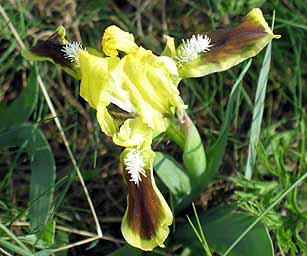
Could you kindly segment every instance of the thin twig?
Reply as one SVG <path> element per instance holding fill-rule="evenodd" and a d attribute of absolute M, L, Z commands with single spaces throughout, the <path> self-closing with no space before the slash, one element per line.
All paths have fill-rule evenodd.
<path fill-rule="evenodd" d="M 95 237 L 94 237 L 83 240 L 73 243 L 57 248 L 52 250 L 53 253 L 59 252 L 71 248 L 82 245 L 83 244 L 89 243 L 99 239 L 101 239 L 101 237 L 97 236 Z"/>
<path fill-rule="evenodd" d="M 116 243 L 125 244 L 125 242 L 121 240 L 116 239 L 112 237 L 106 235 L 102 237 L 97 236 L 86 239 L 73 243 L 57 248 L 52 250 L 53 253 L 69 249 L 70 248 L 71 248 L 95 241 L 99 239 L 101 239 L 114 242 Z"/>
<path fill-rule="evenodd" d="M 97 234 L 92 233 L 87 231 L 81 230 L 76 229 L 72 228 L 65 227 L 57 224 L 56 227 L 56 229 L 69 233 L 77 234 L 83 236 L 93 238 L 97 237 Z M 103 235 L 100 239 L 108 241 L 115 242 L 113 243 L 125 244 L 125 241 L 120 239 L 115 238 L 112 236 L 107 235 Z M 26 221 L 15 221 L 13 224 L 12 222 L 12 226 L 25 227 L 31 226 L 30 225 L 30 223 Z"/>
<path fill-rule="evenodd" d="M 72 228 L 64 227 L 66 226 L 56 225 L 56 229 L 67 232 L 68 233 L 72 233 L 77 234 L 82 236 L 91 237 L 96 237 L 97 235 L 93 233 L 86 231 L 76 229 Z"/>
<path fill-rule="evenodd" d="M 2 6 L 1 4 L 0 7 L 0 11 L 1 15 L 4 19 L 8 26 L 15 38 L 20 47 L 23 49 L 25 48 L 25 45 L 22 40 L 15 28 L 13 24 L 11 22 L 5 11 Z"/>
<path fill-rule="evenodd" d="M 50 98 L 47 91 L 46 87 L 43 82 L 39 74 L 37 76 L 37 80 L 39 84 L 41 90 L 45 99 L 49 109 L 54 119 L 56 125 L 59 131 L 69 156 L 76 171 L 83 189 L 85 195 L 91 210 L 96 226 L 97 233 L 97 237 L 100 238 L 103 236 L 97 215 L 83 178 L 74 156 L 71 149 L 69 145 L 69 143 L 63 130 L 62 126 L 58 117 L 56 111 Z M 21 48 L 24 49 L 25 45 L 19 35 L 14 26 L 11 22 L 5 11 L 2 7 L 2 5 L 0 5 L 0 11 L 1 15 L 7 23 L 8 26 Z"/>
<path fill-rule="evenodd" d="M 5 249 L 0 248 L 0 256 L 1 254 L 1 253 L 6 256 L 13 256 L 11 254 L 4 250 Z"/>

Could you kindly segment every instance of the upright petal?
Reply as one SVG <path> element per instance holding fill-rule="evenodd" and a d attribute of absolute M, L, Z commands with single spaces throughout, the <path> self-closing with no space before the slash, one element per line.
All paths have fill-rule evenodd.
<path fill-rule="evenodd" d="M 173 116 L 172 107 L 181 107 L 183 104 L 180 99 L 175 77 L 177 73 L 177 69 L 173 60 L 168 57 L 157 57 L 151 52 L 140 47 L 136 53 L 127 55 L 122 58 L 119 64 L 112 72 L 112 77 L 115 85 L 122 88 L 129 93 L 131 102 L 132 102 L 136 109 L 136 113 L 142 118 L 143 122 L 153 129 L 162 132 L 166 130 L 168 124 L 164 119 Z"/>
<path fill-rule="evenodd" d="M 141 155 L 144 161 L 144 165 L 140 165 L 145 173 L 140 173 L 141 177 L 139 182 L 133 182 L 136 180 L 131 178 L 125 167 L 124 175 L 128 186 L 127 209 L 123 219 L 121 228 L 124 237 L 128 243 L 143 250 L 151 250 L 157 246 L 164 247 L 164 243 L 169 233 L 169 226 L 172 224 L 173 218 L 172 212 L 157 187 L 154 180 L 152 168 L 152 164 L 155 156 L 154 152 L 149 149 L 147 150 L 142 150 Z M 135 149 L 128 148 L 122 153 L 121 158 L 123 162 L 129 165 L 125 159 L 131 157 L 128 153 L 133 154 Z M 138 157 L 131 156 L 133 157 L 137 163 Z"/>
<path fill-rule="evenodd" d="M 133 34 L 126 32 L 114 25 L 108 27 L 105 31 L 103 35 L 102 42 L 102 48 L 104 53 L 108 56 L 114 57 L 118 55 L 118 51 L 121 51 L 127 54 L 137 51 L 138 47 L 135 43 Z"/>
<path fill-rule="evenodd" d="M 109 68 L 110 62 L 116 62 L 120 61 L 116 58 L 103 58 L 90 54 L 85 51 L 80 51 L 79 55 L 79 59 L 81 75 L 80 96 L 84 98 L 88 102 L 92 108 L 97 109 L 98 105 L 109 105 L 110 99 L 108 92 L 109 78 Z"/>
<path fill-rule="evenodd" d="M 240 24 L 234 28 L 222 29 L 215 31 L 206 33 L 206 36 L 212 40 L 210 42 L 211 46 L 208 51 L 198 54 L 196 59 L 190 62 L 185 63 L 179 67 L 179 76 L 183 78 L 204 76 L 211 73 L 224 71 L 238 64 L 247 59 L 256 55 L 274 38 L 279 38 L 279 35 L 274 35 L 264 18 L 260 9 L 257 8 L 250 11 Z M 182 44 L 178 49 L 183 48 Z"/>

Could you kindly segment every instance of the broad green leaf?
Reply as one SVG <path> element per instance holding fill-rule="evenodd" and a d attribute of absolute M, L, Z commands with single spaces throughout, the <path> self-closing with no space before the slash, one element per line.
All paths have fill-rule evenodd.
<path fill-rule="evenodd" d="M 190 192 L 191 188 L 190 179 L 177 161 L 169 155 L 158 152 L 156 152 L 156 158 L 154 164 L 154 170 L 165 185 L 176 198 L 179 199 L 186 195 Z"/>
<path fill-rule="evenodd" d="M 200 220 L 208 242 L 210 249 L 222 255 L 237 237 L 253 222 L 255 218 L 245 213 L 236 211 L 234 205 L 229 205 L 227 206 L 223 206 L 212 210 L 205 214 L 199 215 Z M 273 245 L 271 239 L 267 230 L 263 224 L 259 223 L 241 241 L 230 253 L 231 256 L 240 256 L 244 255 L 253 256 L 273 256 L 274 254 Z M 194 234 L 192 229 L 187 223 L 181 226 L 178 224 L 175 236 L 177 241 L 182 243 L 193 250 L 195 255 L 199 255 L 203 250 L 201 245 Z"/>
<path fill-rule="evenodd" d="M 136 256 L 140 256 L 142 255 L 142 251 L 141 250 L 136 248 L 129 245 L 126 245 L 124 246 L 110 254 L 110 256 L 126 256 L 131 255 Z"/>
<path fill-rule="evenodd" d="M 38 97 L 38 86 L 36 76 L 36 70 L 34 66 L 32 66 L 31 72 L 27 81 L 27 85 L 22 91 L 18 98 L 13 101 L 9 106 L 1 106 L 0 111 L 0 120 L 1 118 L 0 127 L 0 132 L 10 127 L 19 125 L 28 120 L 34 109 L 36 105 Z"/>
<path fill-rule="evenodd" d="M 0 148 L 9 147 L 20 147 L 26 143 L 26 148 L 29 158 L 31 161 L 31 175 L 30 198 L 30 207 L 29 216 L 32 228 L 35 229 L 42 230 L 47 223 L 52 201 L 55 182 L 55 163 L 53 155 L 49 145 L 41 130 L 35 126 L 37 125 L 28 124 L 24 124 L 20 126 L 9 130 L 0 134 Z"/>
<path fill-rule="evenodd" d="M 227 104 L 226 113 L 222 126 L 222 128 L 216 141 L 209 149 L 207 152 L 207 166 L 206 170 L 203 174 L 199 179 L 199 183 L 197 185 L 193 184 L 191 192 L 177 207 L 177 212 L 181 210 L 190 205 L 193 200 L 204 190 L 205 190 L 209 183 L 216 175 L 223 159 L 227 143 L 228 134 L 228 130 L 230 126 L 234 110 L 235 102 L 236 101 L 240 83 L 245 75 L 251 64 L 252 60 L 249 60 L 235 82 L 230 94 L 229 100 Z"/>
<path fill-rule="evenodd" d="M 259 76 L 257 86 L 255 99 L 253 112 L 251 129 L 250 134 L 250 139 L 248 151 L 248 157 L 246 165 L 245 174 L 245 178 L 251 179 L 253 171 L 254 166 L 256 161 L 256 156 L 257 154 L 256 147 L 259 140 L 261 128 L 262 119 L 264 110 L 264 104 L 265 98 L 268 79 L 270 69 L 271 55 L 271 48 L 272 42 L 270 42 L 266 50 Z M 274 22 L 274 16 L 273 18 L 273 24 Z"/>

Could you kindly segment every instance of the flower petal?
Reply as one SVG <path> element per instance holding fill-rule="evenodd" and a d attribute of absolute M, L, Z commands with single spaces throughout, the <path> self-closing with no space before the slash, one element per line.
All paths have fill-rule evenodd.
<path fill-rule="evenodd" d="M 145 124 L 143 123 L 141 117 L 137 117 L 133 119 L 127 119 L 124 123 L 120 128 L 118 133 L 114 134 L 113 138 L 113 142 L 118 145 L 124 147 L 134 147 L 140 145 L 145 141 L 150 141 L 150 144 L 151 143 L 153 135 L 153 130 Z"/>
<path fill-rule="evenodd" d="M 157 57 L 150 51 L 141 48 L 140 47 L 136 53 L 127 55 L 122 58 L 118 66 L 112 71 L 112 77 L 117 87 L 122 87 L 125 91 L 129 92 L 130 98 L 136 109 L 136 113 L 142 118 L 143 122 L 153 129 L 160 132 L 160 133 L 166 130 L 167 124 L 164 119 L 173 115 L 170 107 L 181 107 L 183 104 L 179 96 L 179 92 L 177 88 L 177 84 L 174 78 L 177 71 L 174 61 L 168 57 Z"/>
<path fill-rule="evenodd" d="M 102 48 L 104 53 L 108 56 L 114 57 L 118 55 L 118 50 L 121 51 L 125 52 L 126 54 L 131 53 L 137 51 L 138 47 L 135 43 L 133 34 L 126 32 L 114 25 L 108 27 L 105 31 L 103 35 L 102 42 Z"/>
<path fill-rule="evenodd" d="M 66 72 L 70 75 L 79 80 L 80 78 L 80 73 L 79 69 L 77 65 L 66 58 L 63 50 L 65 46 L 69 43 L 65 38 L 65 28 L 61 26 L 56 29 L 56 30 L 52 35 L 45 40 L 39 40 L 35 46 L 30 49 L 24 49 L 22 52 L 23 57 L 24 57 L 30 61 L 49 61 L 55 64 Z"/>
<path fill-rule="evenodd" d="M 207 35 L 211 40 L 211 44 L 210 51 L 199 54 L 198 58 L 181 66 L 179 69 L 179 76 L 183 78 L 204 76 L 211 73 L 224 71 L 240 63 L 246 59 L 256 55 L 274 38 L 279 38 L 279 35 L 274 35 L 264 18 L 260 9 L 256 8 L 249 12 L 248 14 L 239 25 L 233 28 L 223 29 L 207 33 Z"/>
<path fill-rule="evenodd" d="M 110 102 L 109 95 L 107 92 L 109 81 L 109 68 L 110 62 L 116 62 L 120 61 L 116 58 L 103 58 L 90 54 L 85 51 L 80 51 L 79 55 L 79 59 L 81 75 L 80 96 L 84 98 L 89 103 L 92 108 L 96 109 L 100 105 L 107 106 Z"/>
<path fill-rule="evenodd" d="M 121 230 L 126 241 L 133 246 L 145 250 L 151 250 L 157 246 L 164 247 L 164 243 L 169 233 L 169 226 L 172 224 L 173 218 L 172 212 L 157 187 L 154 180 L 152 168 L 152 163 L 155 156 L 154 152 L 150 150 L 144 150 L 142 154 L 146 163 L 145 169 L 146 173 L 146 177 L 142 175 L 142 181 L 137 185 L 130 181 L 129 175 L 125 170 L 125 176 L 128 186 L 127 209 L 122 222 Z M 125 157 L 131 149 L 127 149 L 122 153 L 121 158 Z"/>
<path fill-rule="evenodd" d="M 115 118 L 112 117 L 106 107 L 102 105 L 98 105 L 100 106 L 97 106 L 97 114 L 96 112 L 97 119 L 102 131 L 108 136 L 112 136 L 119 131 L 120 122 L 117 122 Z"/>

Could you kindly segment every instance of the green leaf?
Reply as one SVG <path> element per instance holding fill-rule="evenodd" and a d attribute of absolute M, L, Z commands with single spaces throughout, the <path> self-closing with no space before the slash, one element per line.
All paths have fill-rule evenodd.
<path fill-rule="evenodd" d="M 124 246 L 110 254 L 110 256 L 128 256 L 126 255 L 140 256 L 142 255 L 142 251 L 141 250 L 136 248 L 129 245 L 126 245 Z"/>
<path fill-rule="evenodd" d="M 228 205 L 214 209 L 205 214 L 199 216 L 203 229 L 206 234 L 206 238 L 208 242 L 210 249 L 222 255 L 226 250 L 239 235 L 253 222 L 255 218 L 245 213 L 236 211 L 234 205 Z M 271 239 L 267 230 L 263 224 L 260 223 L 255 226 L 237 246 L 233 249 L 229 255 L 236 256 L 246 255 L 251 256 L 273 256 L 274 252 Z M 192 255 L 199 255 L 199 253 L 202 249 L 201 245 L 194 234 L 191 228 L 187 223 L 181 226 L 179 224 L 175 235 L 176 241 L 181 242 L 193 251 Z"/>
<path fill-rule="evenodd" d="M 45 226 L 44 231 L 42 234 L 41 240 L 42 240 L 50 246 L 54 244 L 55 235 L 56 223 L 54 220 L 52 220 Z"/>
<path fill-rule="evenodd" d="M 52 220 L 47 224 L 46 224 L 42 233 L 43 234 L 31 234 L 23 236 L 19 236 L 19 239 L 25 243 L 27 243 L 36 248 L 43 249 L 47 249 L 54 245 L 55 230 L 56 222 Z"/>
<path fill-rule="evenodd" d="M 1 118 L 0 127 L 0 132 L 10 127 L 17 126 L 23 123 L 28 120 L 34 109 L 36 105 L 38 97 L 38 85 L 36 77 L 36 71 L 35 66 L 32 66 L 30 75 L 27 81 L 27 85 L 22 91 L 18 98 L 13 101 L 9 106 L 2 106 L 0 109 L 0 120 Z"/>
<path fill-rule="evenodd" d="M 252 60 L 250 59 L 247 63 L 244 68 L 235 82 L 230 94 L 230 95 L 226 110 L 226 114 L 222 126 L 222 128 L 216 141 L 209 149 L 207 152 L 207 166 L 206 170 L 203 174 L 199 179 L 198 185 L 193 184 L 193 186 L 190 194 L 178 205 L 176 207 L 177 212 L 183 209 L 187 206 L 204 190 L 205 190 L 209 183 L 216 175 L 223 159 L 227 143 L 228 134 L 228 130 L 230 126 L 234 110 L 235 102 L 236 101 L 240 83 L 248 70 L 251 64 Z"/>
<path fill-rule="evenodd" d="M 0 135 L 0 148 L 7 147 L 19 147 L 26 144 L 26 149 L 31 162 L 31 175 L 30 198 L 30 206 L 29 217 L 32 228 L 42 230 L 48 221 L 49 211 L 50 213 L 54 189 L 55 181 L 55 163 L 52 152 L 48 143 L 42 132 L 35 125 L 29 124 L 24 124 L 18 127 L 13 128 L 1 134 Z"/>
<path fill-rule="evenodd" d="M 253 112 L 251 129 L 247 163 L 246 162 L 245 176 L 247 179 L 251 179 L 253 171 L 254 165 L 255 165 L 257 152 L 256 148 L 259 140 L 261 128 L 262 119 L 264 110 L 264 104 L 265 98 L 268 79 L 270 69 L 271 55 L 271 48 L 272 42 L 270 42 L 266 50 L 259 76 L 257 86 L 255 99 Z M 273 24 L 274 22 L 274 16 L 273 18 Z"/>
<path fill-rule="evenodd" d="M 175 197 L 175 198 L 179 199 L 186 195 L 190 192 L 191 188 L 190 180 L 186 173 L 175 159 L 168 155 L 156 151 L 156 158 L 154 164 L 154 170 L 165 185 Z"/>

